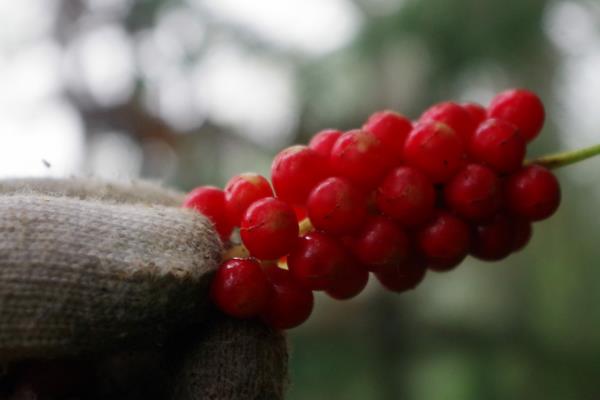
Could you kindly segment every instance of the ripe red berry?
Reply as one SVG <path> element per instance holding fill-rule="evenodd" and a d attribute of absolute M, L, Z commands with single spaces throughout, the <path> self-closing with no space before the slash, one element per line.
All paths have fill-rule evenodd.
<path fill-rule="evenodd" d="M 333 238 L 319 232 L 312 232 L 298 238 L 294 247 L 287 258 L 288 267 L 290 272 L 298 282 L 312 290 L 323 290 L 328 288 L 332 283 L 339 269 L 344 268 L 348 263 L 347 255 L 341 245 Z"/>
<path fill-rule="evenodd" d="M 422 224 L 428 220 L 433 214 L 436 196 L 435 190 L 433 185 L 427 177 L 416 169 L 409 167 L 403 166 L 394 169 L 388 174 L 377 190 L 376 200 L 379 210 L 397 221 L 404 226 L 410 227 Z"/>
<path fill-rule="evenodd" d="M 532 224 L 530 222 L 523 219 L 518 218 L 512 220 L 513 239 L 512 248 L 512 252 L 517 252 L 524 248 L 530 240 L 533 232 Z"/>
<path fill-rule="evenodd" d="M 454 177 L 444 188 L 444 194 L 446 203 L 450 209 L 466 219 L 474 221 L 482 221 L 490 218 L 500 209 L 502 197 L 501 190 L 501 182 L 495 173 L 490 169 L 481 165 L 475 164 L 469 164 Z"/>
<path fill-rule="evenodd" d="M 461 104 L 461 105 L 469 114 L 474 124 L 474 129 L 487 118 L 487 110 L 481 105 L 477 103 L 469 102 Z"/>
<path fill-rule="evenodd" d="M 339 269 L 333 281 L 326 290 L 326 293 L 333 298 L 339 300 L 345 300 L 356 296 L 364 289 L 368 282 L 369 274 L 366 269 L 355 261 L 349 260 L 347 264 L 342 268 Z"/>
<path fill-rule="evenodd" d="M 392 164 L 393 160 L 391 160 L 384 146 L 379 139 L 369 132 L 361 130 L 352 130 L 341 135 L 335 143 L 332 149 L 330 157 L 330 164 L 335 174 L 348 179 L 352 182 L 364 188 L 371 188 L 377 185 L 386 172 Z"/>
<path fill-rule="evenodd" d="M 265 308 L 272 294 L 272 287 L 260 264 L 255 259 L 238 259 L 234 258 L 224 262 L 217 271 L 211 286 L 211 297 L 220 310 L 229 315 L 238 318 L 248 318 L 256 316 Z"/>
<path fill-rule="evenodd" d="M 407 164 L 421 171 L 426 175 L 435 183 L 441 183 L 446 182 L 460 170 L 465 161 L 465 156 L 463 140 L 454 130 L 444 123 L 428 121 L 418 124 L 410 134 L 406 141 L 404 149 L 404 158 Z"/>
<path fill-rule="evenodd" d="M 431 122 L 433 121 L 443 123 L 452 128 L 466 143 L 476 128 L 476 122 L 471 117 L 470 113 L 459 104 L 452 102 L 444 102 L 433 105 L 423 113 L 419 119 L 419 122 Z"/>
<path fill-rule="evenodd" d="M 294 206 L 296 207 L 293 207 L 296 217 L 297 221 L 300 222 L 307 218 L 307 212 L 305 207 L 300 207 Z"/>
<path fill-rule="evenodd" d="M 338 130 L 331 129 L 327 129 L 319 132 L 313 136 L 309 142 L 308 147 L 315 151 L 318 154 L 327 159 L 330 157 L 331 151 L 337 139 L 341 136 L 343 132 Z"/>
<path fill-rule="evenodd" d="M 307 288 L 303 286 L 294 279 L 289 271 L 279 268 L 274 264 L 270 264 L 263 267 L 273 287 L 273 297 L 261 314 L 261 318 L 270 326 L 276 329 L 289 329 L 297 326 L 306 321 L 312 312 L 314 301 L 313 293 Z"/>
<path fill-rule="evenodd" d="M 212 222 L 222 241 L 227 241 L 231 234 L 233 227 L 229 221 L 227 214 L 225 195 L 224 191 L 216 187 L 210 186 L 202 186 L 190 191 L 184 200 L 183 207 L 194 209 L 207 217 Z"/>
<path fill-rule="evenodd" d="M 491 222 L 474 227 L 471 239 L 471 247 L 470 254 L 479 259 L 487 261 L 495 261 L 503 259 L 511 253 L 513 245 L 513 228 L 510 220 L 505 216 L 500 214 Z"/>
<path fill-rule="evenodd" d="M 373 113 L 364 125 L 363 129 L 371 133 L 380 140 L 380 141 L 393 158 L 398 161 L 402 158 L 403 154 L 404 143 L 409 134 L 412 129 L 412 122 L 404 116 L 398 113 L 388 110 Z"/>
<path fill-rule="evenodd" d="M 560 203 L 561 197 L 560 188 L 557 178 L 547 169 L 538 165 L 530 165 L 522 169 L 510 177 L 506 183 L 505 189 L 506 193 L 506 200 L 510 211 L 521 217 L 531 221 L 539 221 L 550 217 L 557 209 Z"/>
<path fill-rule="evenodd" d="M 295 242 L 298 235 L 298 226 L 295 214 L 292 208 L 287 203 L 275 198 L 264 198 L 255 202 L 248 208 L 241 221 L 240 232 L 241 239 L 251 255 L 260 259 L 273 260 L 285 255 L 289 253 Z"/>
<path fill-rule="evenodd" d="M 420 229 L 417 234 L 417 241 L 419 250 L 425 258 L 430 269 L 438 271 L 446 271 L 452 269 L 462 262 L 469 250 L 470 234 L 469 228 L 467 224 L 457 217 L 445 211 L 438 211 L 434 219 L 429 223 Z"/>
<path fill-rule="evenodd" d="M 525 89 L 512 89 L 500 93 L 494 97 L 488 109 L 488 113 L 490 117 L 502 119 L 511 123 L 518 127 L 525 140 L 528 142 L 532 141 L 540 132 L 544 122 L 545 114 L 543 103 L 537 95 Z"/>
<path fill-rule="evenodd" d="M 271 176 L 274 189 L 278 197 L 287 202 L 293 205 L 302 206 L 305 202 L 308 195 L 315 185 L 324 179 L 328 176 L 328 164 L 327 159 L 317 153 L 313 150 L 306 146 L 296 145 L 287 148 L 283 150 L 274 158 L 271 169 Z"/>
<path fill-rule="evenodd" d="M 367 207 L 365 195 L 356 186 L 346 179 L 336 177 L 332 177 L 325 180 L 316 186 L 309 195 L 307 203 L 307 213 L 314 227 L 320 230 L 335 234 L 343 234 L 352 232 L 358 229 L 363 223 L 367 215 Z"/>
<path fill-rule="evenodd" d="M 273 192 L 267 179 L 260 175 L 255 173 L 242 173 L 231 178 L 225 187 L 226 209 L 230 223 L 235 226 L 239 226 L 242 216 L 250 205 L 257 200 L 267 197 L 273 197 Z"/>
<path fill-rule="evenodd" d="M 488 119 L 481 124 L 471 139 L 469 149 L 470 155 L 474 160 L 487 165 L 500 173 L 511 173 L 517 170 L 522 166 L 526 151 L 526 144 L 524 139 L 517 127 L 505 121 L 497 119 Z"/>
<path fill-rule="evenodd" d="M 409 239 L 405 232 L 398 227 L 395 223 L 383 216 L 372 216 L 366 222 L 354 239 L 354 252 L 360 261 L 371 271 L 376 271 L 386 265 L 396 265 L 402 263 L 407 259 L 409 252 Z"/>
<path fill-rule="evenodd" d="M 399 293 L 414 289 L 418 284 L 422 282 L 426 273 L 426 264 L 424 260 L 416 257 L 403 263 L 385 266 L 375 273 L 376 278 L 378 279 L 382 286 L 391 291 Z"/>

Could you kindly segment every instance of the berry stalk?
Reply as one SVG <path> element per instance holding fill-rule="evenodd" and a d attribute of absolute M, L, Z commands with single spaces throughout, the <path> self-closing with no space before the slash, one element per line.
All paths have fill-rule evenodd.
<path fill-rule="evenodd" d="M 314 230 L 314 228 L 309 218 L 304 218 L 299 224 L 299 231 L 300 235 L 303 235 L 310 232 Z"/>
<path fill-rule="evenodd" d="M 544 156 L 528 161 L 527 164 L 535 164 L 543 166 L 549 169 L 554 169 L 563 167 L 569 165 L 600 155 L 600 144 L 576 150 L 561 152 Z"/>
<path fill-rule="evenodd" d="M 250 257 L 250 254 L 247 248 L 242 244 L 237 244 L 225 249 L 222 255 L 222 258 L 224 261 L 235 258 L 245 258 Z"/>

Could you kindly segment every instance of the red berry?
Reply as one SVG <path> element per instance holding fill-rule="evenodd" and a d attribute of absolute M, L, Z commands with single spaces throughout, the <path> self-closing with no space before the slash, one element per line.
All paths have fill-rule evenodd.
<path fill-rule="evenodd" d="M 521 219 L 514 219 L 512 222 L 513 237 L 512 250 L 514 252 L 520 251 L 522 249 L 527 245 L 531 238 L 533 231 L 531 223 L 525 220 Z"/>
<path fill-rule="evenodd" d="M 409 135 L 405 144 L 404 151 L 404 159 L 408 165 L 418 169 L 424 173 L 435 183 L 440 183 L 448 181 L 464 165 L 465 157 L 463 140 L 454 130 L 444 123 L 430 121 L 418 124 Z"/>
<path fill-rule="evenodd" d="M 310 290 L 294 280 L 290 272 L 278 267 L 274 264 L 265 266 L 265 271 L 273 287 L 273 295 L 272 299 L 261 314 L 261 318 L 270 326 L 276 329 L 289 329 L 297 326 L 307 320 L 313 310 L 314 298 L 313 294 Z"/>
<path fill-rule="evenodd" d="M 233 226 L 239 226 L 242 216 L 250 205 L 257 200 L 267 197 L 273 197 L 273 192 L 267 179 L 260 175 L 255 173 L 242 173 L 231 178 L 225 187 L 226 207 L 229 220 Z"/>
<path fill-rule="evenodd" d="M 383 266 L 388 265 L 396 265 L 402 263 L 407 259 L 409 252 L 409 240 L 407 235 L 394 223 L 390 220 L 382 216 L 372 216 L 367 221 L 359 233 L 354 239 L 354 252 L 360 261 L 371 271 L 376 271 Z"/>
<path fill-rule="evenodd" d="M 298 226 L 295 214 L 292 208 L 287 203 L 275 198 L 264 198 L 255 202 L 248 208 L 241 221 L 240 232 L 241 239 L 251 255 L 260 259 L 274 260 L 289 253 L 294 244 L 298 234 Z"/>
<path fill-rule="evenodd" d="M 390 154 L 396 160 L 400 160 L 403 155 L 404 142 L 412 129 L 412 125 L 411 121 L 402 115 L 392 111 L 386 110 L 372 114 L 362 128 L 377 137 Z"/>
<path fill-rule="evenodd" d="M 438 271 L 446 271 L 452 269 L 462 262 L 469 250 L 470 233 L 468 225 L 456 216 L 444 211 L 439 211 L 433 220 L 418 231 L 417 236 L 418 248 L 425 258 L 430 269 Z"/>
<path fill-rule="evenodd" d="M 271 169 L 271 176 L 274 189 L 278 197 L 287 202 L 293 205 L 302 206 L 305 202 L 308 195 L 315 185 L 327 177 L 328 173 L 328 164 L 327 159 L 306 146 L 296 145 L 287 148 L 283 150 L 274 158 Z"/>
<path fill-rule="evenodd" d="M 481 124 L 471 139 L 469 149 L 470 154 L 473 159 L 489 166 L 500 173 L 511 173 L 517 170 L 522 166 L 526 151 L 526 144 L 524 139 L 519 130 L 512 124 L 502 120 L 494 119 L 488 119 Z"/>
<path fill-rule="evenodd" d="M 471 248 L 470 253 L 477 258 L 487 261 L 495 261 L 500 260 L 506 257 L 511 253 L 513 244 L 513 228 L 510 220 L 505 215 L 498 215 L 492 222 L 474 227 L 471 239 Z"/>
<path fill-rule="evenodd" d="M 347 256 L 342 246 L 334 239 L 320 232 L 312 232 L 298 238 L 294 247 L 288 256 L 287 261 L 289 270 L 296 280 L 311 290 L 323 290 L 328 288 L 332 283 L 339 269 L 344 268 L 348 263 Z"/>
<path fill-rule="evenodd" d="M 399 293 L 414 289 L 424 279 L 426 272 L 426 263 L 421 258 L 411 258 L 408 262 L 392 265 L 385 266 L 375 273 L 376 277 L 385 288 L 391 291 Z"/>
<path fill-rule="evenodd" d="M 469 220 L 478 221 L 489 219 L 498 211 L 501 205 L 501 184 L 499 179 L 493 171 L 486 167 L 476 164 L 469 164 L 454 177 L 444 188 L 445 201 L 449 208 L 463 217 Z"/>
<path fill-rule="evenodd" d="M 474 124 L 474 128 L 476 129 L 478 125 L 484 121 L 487 117 L 487 110 L 481 105 L 477 103 L 469 102 L 461 104 L 461 105 L 469 114 Z"/>
<path fill-rule="evenodd" d="M 307 209 L 308 215 L 314 227 L 320 230 L 335 234 L 340 234 L 349 233 L 358 229 L 363 223 L 367 215 L 367 208 L 365 195 L 356 186 L 346 179 L 335 177 L 331 177 L 318 184 L 309 195 L 307 203 Z"/>
<path fill-rule="evenodd" d="M 330 157 L 330 164 L 335 174 L 348 179 L 359 186 L 366 188 L 371 188 L 377 185 L 392 163 L 384 146 L 379 139 L 369 132 L 361 130 L 352 130 L 341 135 L 335 143 L 332 149 Z"/>
<path fill-rule="evenodd" d="M 507 203 L 510 210 L 517 215 L 530 221 L 539 221 L 550 217 L 557 209 L 560 203 L 561 197 L 560 188 L 557 178 L 547 169 L 538 165 L 532 165 L 523 168 L 508 179 L 505 187 Z"/>
<path fill-rule="evenodd" d="M 224 191 L 216 187 L 210 186 L 202 186 L 190 191 L 184 200 L 183 207 L 194 209 L 207 217 L 214 225 L 222 241 L 227 241 L 233 229 L 233 227 L 229 221 L 227 214 L 225 195 Z"/>
<path fill-rule="evenodd" d="M 444 123 L 451 128 L 466 142 L 473 133 L 476 127 L 476 124 L 467 110 L 466 110 L 460 105 L 453 102 L 443 102 L 434 105 L 427 109 L 420 117 L 419 122 L 432 122 L 432 121 Z"/>
<path fill-rule="evenodd" d="M 326 293 L 336 300 L 345 300 L 356 296 L 364 289 L 368 282 L 369 274 L 366 269 L 355 261 L 350 260 L 343 268 L 339 269 L 331 285 L 326 289 Z"/>
<path fill-rule="evenodd" d="M 502 119 L 511 123 L 518 127 L 527 143 L 531 141 L 541 132 L 545 117 L 545 111 L 541 100 L 536 94 L 524 89 L 513 89 L 502 92 L 495 96 L 489 107 L 488 112 L 490 117 Z"/>
<path fill-rule="evenodd" d="M 315 151 L 316 153 L 325 158 L 329 159 L 332 149 L 337 139 L 341 136 L 343 132 L 338 130 L 331 129 L 327 129 L 319 132 L 312 137 L 308 145 L 308 147 Z"/>
<path fill-rule="evenodd" d="M 401 224 L 408 227 L 419 225 L 427 221 L 433 214 L 436 196 L 434 187 L 427 177 L 416 169 L 410 167 L 403 166 L 394 169 L 388 174 L 377 190 L 376 200 L 379 210 L 397 221 Z"/>
<path fill-rule="evenodd" d="M 272 288 L 270 283 L 260 264 L 255 259 L 234 259 L 223 262 L 217 271 L 211 286 L 211 297 L 220 310 L 231 316 L 239 318 L 248 318 L 256 316 L 265 308 L 272 294 Z"/>
<path fill-rule="evenodd" d="M 367 195 L 367 214 L 370 215 L 380 215 L 381 213 L 377 206 L 377 190 L 371 190 Z"/>
<path fill-rule="evenodd" d="M 305 207 L 300 207 L 294 206 L 296 207 L 293 207 L 296 217 L 297 221 L 300 222 L 307 218 L 307 212 Z"/>

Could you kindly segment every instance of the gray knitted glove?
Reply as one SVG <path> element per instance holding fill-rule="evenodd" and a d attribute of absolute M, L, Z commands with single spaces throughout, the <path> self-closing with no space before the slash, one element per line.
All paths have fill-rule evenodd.
<path fill-rule="evenodd" d="M 287 376 L 287 354 L 284 338 L 257 322 L 230 320 L 212 310 L 207 294 L 210 278 L 220 259 L 221 245 L 209 222 L 198 213 L 178 208 L 183 195 L 147 183 L 109 184 L 87 180 L 21 180 L 0 182 L 0 366 L 0 398 L 32 398 L 147 399 L 282 399 Z"/>

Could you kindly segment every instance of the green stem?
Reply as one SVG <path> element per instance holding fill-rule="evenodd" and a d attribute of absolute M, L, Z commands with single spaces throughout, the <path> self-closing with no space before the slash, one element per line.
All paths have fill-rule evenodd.
<path fill-rule="evenodd" d="M 600 155 L 600 144 L 576 150 L 557 153 L 545 156 L 528 161 L 527 164 L 538 164 L 550 169 L 558 168 L 579 162 L 595 156 Z"/>

